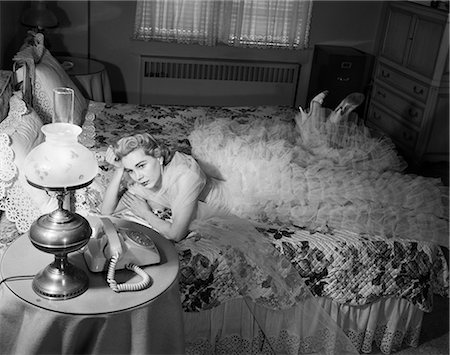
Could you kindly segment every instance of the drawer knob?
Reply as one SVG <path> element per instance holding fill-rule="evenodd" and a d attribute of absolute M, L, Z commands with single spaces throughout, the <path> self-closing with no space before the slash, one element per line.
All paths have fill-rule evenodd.
<path fill-rule="evenodd" d="M 386 98 L 386 93 L 385 93 L 381 91 L 377 90 L 377 95 L 381 96 L 382 98 Z"/>
<path fill-rule="evenodd" d="M 381 72 L 382 77 L 387 78 L 391 77 L 390 76 L 390 73 L 383 70 Z"/>
<path fill-rule="evenodd" d="M 409 108 L 408 113 L 409 117 L 413 118 L 417 118 L 418 116 L 418 111 L 412 108 Z"/>
<path fill-rule="evenodd" d="M 423 88 L 419 88 L 416 86 L 414 86 L 413 89 L 414 93 L 419 95 L 423 95 L 424 91 Z"/>
<path fill-rule="evenodd" d="M 404 132 L 403 130 L 402 135 L 404 139 L 409 141 L 412 140 L 412 135 L 405 131 Z"/>

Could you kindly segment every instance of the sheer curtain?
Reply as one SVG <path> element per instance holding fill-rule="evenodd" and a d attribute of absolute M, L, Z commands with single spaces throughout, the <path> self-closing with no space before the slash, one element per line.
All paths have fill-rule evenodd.
<path fill-rule="evenodd" d="M 170 42 L 196 44 L 213 46 L 219 43 L 223 43 L 233 46 L 268 47 L 303 49 L 308 47 L 309 31 L 311 19 L 312 0 L 137 0 L 134 38 L 141 40 L 156 40 Z"/>

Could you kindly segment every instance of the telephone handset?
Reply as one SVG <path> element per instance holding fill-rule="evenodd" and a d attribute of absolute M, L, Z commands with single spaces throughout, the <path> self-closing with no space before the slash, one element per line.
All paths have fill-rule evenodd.
<path fill-rule="evenodd" d="M 98 272 L 107 271 L 107 281 L 110 286 L 115 292 L 140 290 L 149 287 L 151 283 L 151 277 L 137 265 L 148 265 L 160 263 L 160 256 L 158 250 L 150 237 L 144 233 L 139 232 L 131 229 L 121 229 L 117 230 L 115 226 L 109 218 L 103 217 L 86 216 L 93 230 L 91 238 L 85 249 L 84 256 L 89 269 L 93 272 Z M 126 268 L 135 272 L 142 277 L 142 281 L 135 284 L 118 284 L 115 280 L 115 271 Z"/>

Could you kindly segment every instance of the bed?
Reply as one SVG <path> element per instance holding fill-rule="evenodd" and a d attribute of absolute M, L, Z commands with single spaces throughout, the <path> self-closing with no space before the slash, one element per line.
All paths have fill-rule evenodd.
<path fill-rule="evenodd" d="M 316 300 L 345 333 L 359 353 L 370 353 L 375 346 L 387 355 L 406 346 L 418 347 L 423 314 L 433 310 L 433 293 L 448 297 L 448 266 L 440 246 L 432 242 L 403 239 L 333 228 L 307 228 L 283 221 L 260 220 L 257 224 L 258 231 L 277 251 L 287 258 L 302 277 Z M 186 354 L 234 353 L 308 353 L 323 340 L 309 336 L 303 312 L 307 304 L 302 302 L 287 310 L 272 310 L 244 299 L 235 284 L 225 254 L 201 235 L 194 233 L 182 241 L 175 244 L 180 259 L 180 274 L 179 278 L 181 302 L 184 311 Z M 188 138 L 198 120 L 225 119 L 242 125 L 276 119 L 291 125 L 299 110 L 283 106 L 227 107 L 109 104 L 80 99 L 83 131 L 79 141 L 95 152 L 99 163 L 99 175 L 91 186 L 77 191 L 73 197 L 73 208 L 81 214 L 98 212 L 103 187 L 108 180 L 109 168 L 103 159 L 107 146 L 122 136 L 145 130 L 172 148 L 188 154 L 192 154 L 192 146 Z M 2 158 L 1 162 L 0 207 L 2 211 L 0 226 L 0 253 L 26 230 L 36 217 L 53 206 L 48 196 L 38 195 L 28 187 L 20 173 L 21 168 L 17 143 L 13 136 L 21 128 L 10 122 L 39 117 L 44 123 L 49 121 L 49 106 L 36 101 L 36 92 L 30 93 L 25 90 L 15 94 L 11 88 L 12 74 L 3 70 L 1 78 L 3 83 L 2 99 L 11 103 L 0 129 Z M 256 299 L 272 291 L 263 280 L 255 280 L 253 293 Z M 20 104 L 35 108 L 34 112 L 23 111 L 21 117 L 11 118 L 12 107 Z M 24 146 L 25 153 L 42 140 L 37 131 L 31 134 L 33 142 Z M 34 64 L 21 58 L 22 64 L 39 79 L 39 74 Z M 170 219 L 170 210 L 156 211 L 163 218 Z M 74 85 L 62 74 L 64 87 Z"/>

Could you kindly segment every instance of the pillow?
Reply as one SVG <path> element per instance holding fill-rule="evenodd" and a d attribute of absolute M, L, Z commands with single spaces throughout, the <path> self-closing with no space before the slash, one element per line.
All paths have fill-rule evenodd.
<path fill-rule="evenodd" d="M 26 156 L 34 147 L 43 142 L 45 138 L 41 131 L 42 121 L 33 109 L 28 109 L 25 103 L 22 99 L 22 93 L 16 91 L 11 97 L 9 103 L 10 108 L 8 116 L 4 121 L 0 123 L 0 210 L 6 211 L 6 216 L 11 222 L 15 222 L 17 229 L 21 232 L 26 232 L 34 221 L 41 215 L 49 212 L 57 208 L 57 202 L 55 197 L 48 194 L 43 190 L 32 187 L 27 181 L 23 173 L 23 163 Z"/>
<path fill-rule="evenodd" d="M 41 118 L 44 123 L 51 123 L 53 115 L 53 89 L 57 87 L 71 87 L 74 91 L 74 119 L 73 123 L 82 126 L 87 110 L 89 100 L 86 99 L 70 78 L 69 76 L 61 65 L 44 46 L 44 36 L 40 33 L 29 32 L 27 39 L 21 49 L 13 58 L 16 64 L 21 65 L 20 69 L 21 73 L 16 73 L 17 77 L 22 79 L 24 86 L 30 80 L 32 84 L 32 105 Z M 22 91 L 26 91 L 25 87 Z"/>
<path fill-rule="evenodd" d="M 0 123 L 7 117 L 9 109 L 9 100 L 12 94 L 12 72 L 10 71 L 0 70 Z"/>
<path fill-rule="evenodd" d="M 88 106 L 88 102 L 70 78 L 59 62 L 52 56 L 48 50 L 45 50 L 40 62 L 35 67 L 35 80 L 33 90 L 33 107 L 42 119 L 44 123 L 51 123 L 53 115 L 53 89 L 57 87 L 71 87 L 74 91 L 74 102 L 73 123 L 81 126 L 83 125 Z"/>

